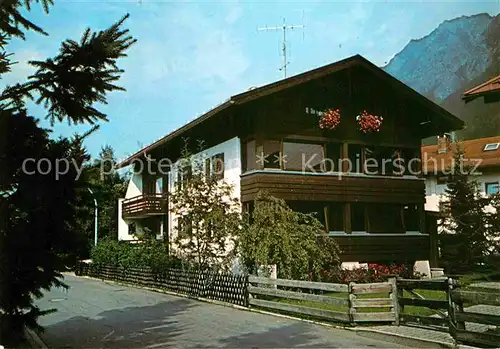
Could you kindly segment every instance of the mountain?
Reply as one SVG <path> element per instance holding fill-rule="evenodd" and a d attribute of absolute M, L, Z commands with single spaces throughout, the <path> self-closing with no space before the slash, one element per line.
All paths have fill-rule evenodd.
<path fill-rule="evenodd" d="M 485 13 L 470 16 L 464 16 L 445 21 L 428 35 L 418 40 L 411 40 L 383 69 L 428 98 L 440 105 L 462 119 L 466 124 L 466 128 L 456 134 L 459 138 L 466 139 L 500 135 L 500 103 L 490 104 L 484 104 L 482 99 L 465 104 L 461 99 L 462 92 L 483 82 L 500 73 L 500 15 L 493 17 Z"/>

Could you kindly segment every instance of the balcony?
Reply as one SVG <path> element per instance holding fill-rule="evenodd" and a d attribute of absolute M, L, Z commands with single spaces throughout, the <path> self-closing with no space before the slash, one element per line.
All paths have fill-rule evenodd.
<path fill-rule="evenodd" d="M 150 216 L 159 215 L 163 215 L 168 213 L 167 200 L 167 196 L 163 194 L 144 194 L 124 200 L 122 204 L 122 214 L 123 218 L 142 218 Z"/>
<path fill-rule="evenodd" d="M 287 200 L 323 201 L 348 202 L 421 203 L 425 203 L 425 182 L 419 178 L 370 176 L 362 174 L 351 174 L 345 173 L 341 176 L 332 174 L 303 173 L 290 171 L 268 170 L 255 170 L 242 174 L 241 179 L 241 202 L 252 201 L 260 190 L 265 190 L 274 196 Z"/>

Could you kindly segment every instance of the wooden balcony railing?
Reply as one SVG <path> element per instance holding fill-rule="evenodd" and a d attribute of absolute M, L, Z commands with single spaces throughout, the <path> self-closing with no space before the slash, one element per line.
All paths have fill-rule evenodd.
<path fill-rule="evenodd" d="M 144 194 L 124 200 L 122 204 L 122 216 L 125 218 L 142 217 L 146 216 L 155 215 L 166 214 L 168 209 L 167 206 L 167 196 L 164 194 Z"/>

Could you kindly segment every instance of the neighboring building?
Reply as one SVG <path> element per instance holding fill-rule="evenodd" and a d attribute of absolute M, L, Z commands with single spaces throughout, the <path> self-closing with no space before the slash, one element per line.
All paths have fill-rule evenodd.
<path fill-rule="evenodd" d="M 123 167 L 148 157 L 158 160 L 168 158 L 175 162 L 180 156 L 184 138 L 205 141 L 206 149 L 202 152 L 213 161 L 222 159 L 224 167 L 223 177 L 235 186 L 234 195 L 240 198 L 243 210 L 252 210 L 253 200 L 260 190 L 266 190 L 275 196 L 285 199 L 292 208 L 304 212 L 315 212 L 342 249 L 341 260 L 346 263 L 424 261 L 431 259 L 431 240 L 425 218 L 425 180 L 418 175 L 419 167 L 417 162 L 412 162 L 413 168 L 399 174 L 392 165 L 372 167 L 359 166 L 374 160 L 401 158 L 407 160 L 420 158 L 421 139 L 464 127 L 462 121 L 360 56 L 356 56 L 233 96 L 229 100 L 126 159 L 118 166 Z M 132 239 L 130 232 L 148 227 L 172 242 L 177 221 L 168 210 L 168 193 L 175 189 L 174 183 L 179 181 L 175 164 L 165 175 L 133 174 L 126 196 L 120 203 L 120 216 L 119 239 Z M 379 132 L 365 134 L 360 131 L 355 117 L 364 110 L 384 118 Z M 320 129 L 319 118 L 326 110 L 340 109 L 340 123 L 334 130 Z M 341 159 L 348 159 L 358 165 L 351 170 L 345 161 L 338 165 Z M 334 161 L 333 169 L 329 165 L 328 159 Z"/>
<path fill-rule="evenodd" d="M 490 137 L 463 141 L 455 144 L 450 138 L 445 137 L 438 137 L 438 145 L 422 146 L 422 158 L 424 162 L 423 171 L 426 178 L 426 203 L 425 207 L 426 211 L 439 212 L 439 203 L 447 187 L 447 181 L 449 177 L 451 165 L 457 145 L 463 150 L 465 163 L 471 166 L 477 166 L 477 175 L 472 178 L 478 182 L 481 192 L 486 195 L 499 192 L 500 174 L 500 136 Z"/>
<path fill-rule="evenodd" d="M 467 103 L 478 98 L 484 97 L 484 103 L 494 103 L 500 101 L 500 76 L 497 76 L 483 83 L 464 92 L 461 98 Z"/>

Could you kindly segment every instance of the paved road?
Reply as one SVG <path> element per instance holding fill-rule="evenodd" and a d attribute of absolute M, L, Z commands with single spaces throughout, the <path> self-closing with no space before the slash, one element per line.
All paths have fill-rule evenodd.
<path fill-rule="evenodd" d="M 111 284 L 89 279 L 66 275 L 66 283 L 72 287 L 68 292 L 58 289 L 48 292 L 38 303 L 42 309 L 58 307 L 59 312 L 42 317 L 39 322 L 47 329 L 42 338 L 50 348 L 162 348 L 169 347 L 181 348 L 218 347 L 276 347 L 381 348 L 398 347 L 393 343 L 388 343 L 359 336 L 351 331 L 334 329 L 318 325 L 206 303 L 179 297 Z"/>

